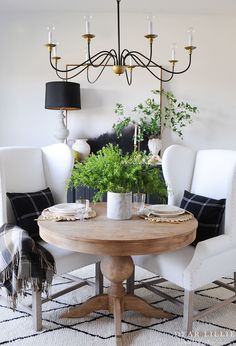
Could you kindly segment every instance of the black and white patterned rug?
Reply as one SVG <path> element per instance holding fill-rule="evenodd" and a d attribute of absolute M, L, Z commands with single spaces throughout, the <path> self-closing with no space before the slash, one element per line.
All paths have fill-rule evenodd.
<path fill-rule="evenodd" d="M 43 305 L 43 331 L 35 332 L 32 327 L 32 317 L 20 307 L 14 312 L 8 308 L 5 300 L 0 296 L 0 345 L 7 345 L 25 346 L 29 345 L 40 346 L 96 346 L 110 346 L 115 345 L 113 315 L 102 311 L 95 312 L 81 319 L 63 319 L 59 316 L 66 310 L 71 307 L 77 306 L 93 295 L 92 287 L 85 287 L 56 299 Z M 186 337 L 182 330 L 182 312 L 181 308 L 143 288 L 136 290 L 136 294 L 144 298 L 149 302 L 170 312 L 174 315 L 170 320 L 164 320 L 144 317 L 136 312 L 124 312 L 122 325 L 124 345 L 153 346 L 179 346 L 200 345 L 211 346 L 219 345 L 223 346 L 236 345 L 236 302 L 195 322 L 193 326 L 194 332 Z M 212 284 L 204 287 L 196 293 L 195 304 L 197 309 L 203 309 L 229 296 L 233 293 Z M 179 299 L 183 299 L 183 291 L 169 282 L 158 285 L 163 291 Z M 90 266 L 73 273 L 83 278 L 94 278 L 94 267 Z M 136 268 L 136 282 L 145 281 L 153 277 L 152 273 Z M 63 278 L 56 278 L 52 289 L 56 290 L 67 287 L 69 281 Z M 233 283 L 232 278 L 223 278 L 226 283 Z M 23 301 L 31 298 L 27 297 Z"/>

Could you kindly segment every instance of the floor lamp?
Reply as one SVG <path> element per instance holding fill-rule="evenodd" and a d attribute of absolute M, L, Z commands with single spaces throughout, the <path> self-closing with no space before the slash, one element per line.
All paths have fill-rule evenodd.
<path fill-rule="evenodd" d="M 54 81 L 46 83 L 45 100 L 45 108 L 51 110 L 59 110 L 57 118 L 57 124 L 55 134 L 55 138 L 61 142 L 66 141 L 69 134 L 69 130 L 67 128 L 67 121 L 65 125 L 65 120 L 66 116 L 63 111 L 76 110 L 81 109 L 80 84 L 72 82 L 64 81 Z"/>

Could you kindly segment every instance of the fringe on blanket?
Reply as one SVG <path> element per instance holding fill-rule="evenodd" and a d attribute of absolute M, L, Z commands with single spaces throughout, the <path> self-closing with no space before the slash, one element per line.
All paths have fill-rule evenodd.
<path fill-rule="evenodd" d="M 0 228 L 0 284 L 6 288 L 11 308 L 16 309 L 18 296 L 25 296 L 29 288 L 33 289 L 37 291 L 41 291 L 48 295 L 55 271 L 55 262 L 51 254 L 44 248 L 30 237 L 27 232 L 17 226 L 5 224 Z"/>

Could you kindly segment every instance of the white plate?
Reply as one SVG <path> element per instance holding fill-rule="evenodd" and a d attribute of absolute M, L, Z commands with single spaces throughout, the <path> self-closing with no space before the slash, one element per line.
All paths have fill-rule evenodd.
<path fill-rule="evenodd" d="M 165 217 L 172 217 L 180 215 L 186 212 L 185 211 L 185 210 L 181 208 L 175 206 L 165 205 L 160 204 L 158 205 L 151 205 L 145 208 L 145 214 L 149 213 L 155 215 Z"/>
<path fill-rule="evenodd" d="M 74 215 L 77 211 L 78 213 L 78 209 L 83 209 L 84 207 L 84 205 L 83 204 L 75 203 L 62 203 L 49 207 L 48 209 L 52 212 L 58 215 Z"/>

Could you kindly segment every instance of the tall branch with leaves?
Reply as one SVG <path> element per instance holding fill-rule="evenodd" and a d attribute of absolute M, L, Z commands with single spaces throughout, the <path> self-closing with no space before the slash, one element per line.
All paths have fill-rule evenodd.
<path fill-rule="evenodd" d="M 152 90 L 153 93 L 160 95 L 160 92 L 164 96 L 164 100 L 163 119 L 163 126 L 169 128 L 174 132 L 183 140 L 183 133 L 182 129 L 193 122 L 193 115 L 198 112 L 198 108 L 195 106 L 191 106 L 188 102 L 178 101 L 177 99 L 171 91 L 166 91 L 162 90 L 161 92 L 158 90 Z"/>
<path fill-rule="evenodd" d="M 139 124 L 139 132 L 136 140 L 139 142 L 143 141 L 145 137 L 152 138 L 159 138 L 161 135 L 161 126 L 169 128 L 174 132 L 183 140 L 183 133 L 182 129 L 192 122 L 194 116 L 198 111 L 197 106 L 191 106 L 188 102 L 178 101 L 172 92 L 163 90 L 153 90 L 151 91 L 154 95 L 158 95 L 164 98 L 164 107 L 161 112 L 160 103 L 154 98 L 148 98 L 142 103 L 140 103 L 131 110 L 131 115 L 127 116 L 125 115 L 124 106 L 118 102 L 116 105 L 115 112 L 119 117 L 118 121 L 112 125 L 118 137 L 122 135 L 123 130 L 130 125 L 137 123 Z"/>

